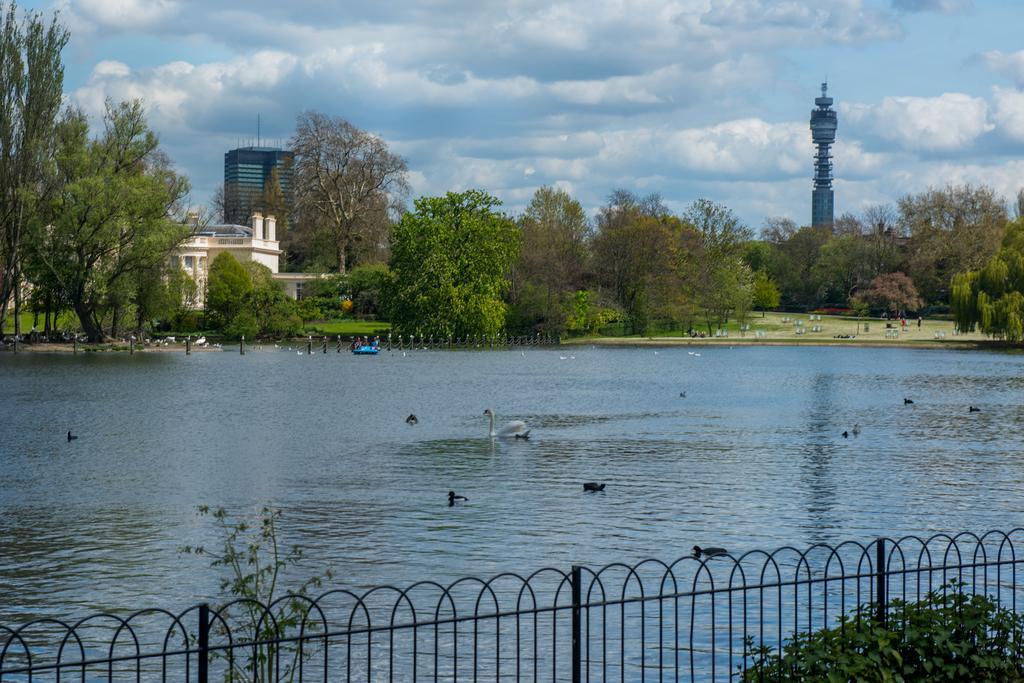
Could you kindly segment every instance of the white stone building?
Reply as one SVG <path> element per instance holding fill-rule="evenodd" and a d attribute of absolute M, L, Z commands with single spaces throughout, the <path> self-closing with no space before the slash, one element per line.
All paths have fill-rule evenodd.
<path fill-rule="evenodd" d="M 222 252 L 229 252 L 241 263 L 253 261 L 268 267 L 276 280 L 283 283 L 286 294 L 293 299 L 301 299 L 304 283 L 322 277 L 317 274 L 279 272 L 280 243 L 276 238 L 276 218 L 270 215 L 265 217 L 258 211 L 252 215 L 250 227 L 231 224 L 212 224 L 201 227 L 185 242 L 178 248 L 177 257 L 181 266 L 197 284 L 197 306 L 202 308 L 205 301 L 206 284 L 210 265 L 215 257 Z"/>

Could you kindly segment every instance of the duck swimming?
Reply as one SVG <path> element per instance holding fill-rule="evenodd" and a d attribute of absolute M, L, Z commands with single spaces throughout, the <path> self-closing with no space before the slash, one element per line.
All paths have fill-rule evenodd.
<path fill-rule="evenodd" d="M 699 559 L 702 555 L 709 558 L 719 556 L 723 556 L 728 554 L 727 549 L 716 547 L 702 548 L 696 545 L 693 548 L 693 556 Z"/>
<path fill-rule="evenodd" d="M 586 492 L 596 492 L 603 491 L 606 485 L 604 483 L 588 482 L 583 484 L 583 490 Z"/>
<path fill-rule="evenodd" d="M 418 419 L 414 414 L 410 414 L 405 420 L 406 423 L 411 426 L 418 424 Z"/>
<path fill-rule="evenodd" d="M 459 495 L 456 495 L 454 491 L 448 491 L 448 506 L 451 507 L 455 505 L 457 501 L 468 501 L 467 497 Z"/>

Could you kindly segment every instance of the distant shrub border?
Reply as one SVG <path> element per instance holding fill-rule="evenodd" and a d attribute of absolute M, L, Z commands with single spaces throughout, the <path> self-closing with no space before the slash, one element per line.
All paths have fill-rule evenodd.
<path fill-rule="evenodd" d="M 955 581 L 918 602 L 890 601 L 885 625 L 873 619 L 876 606 L 865 606 L 858 615 L 841 617 L 837 627 L 797 635 L 784 646 L 781 654 L 767 647 L 755 647 L 752 638 L 746 644 L 747 655 L 754 663 L 744 671 L 737 671 L 742 681 L 823 681 L 834 682 L 859 681 L 1024 681 L 1024 615 L 1001 607 L 986 595 L 966 595 Z"/>
<path fill-rule="evenodd" d="M 851 309 L 846 307 L 824 307 L 809 311 L 814 314 L 831 315 L 839 316 L 848 315 L 851 313 Z"/>

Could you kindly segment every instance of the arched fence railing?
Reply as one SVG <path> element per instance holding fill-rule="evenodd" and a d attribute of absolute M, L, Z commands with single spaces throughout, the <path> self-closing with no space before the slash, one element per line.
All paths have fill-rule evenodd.
<path fill-rule="evenodd" d="M 1007 532 L 965 533 L 814 545 L 803 550 L 792 547 L 699 558 L 689 554 L 671 562 L 614 563 L 600 568 L 542 569 L 528 575 L 502 573 L 487 580 L 466 577 L 446 585 L 425 580 L 404 588 L 383 586 L 364 591 L 330 590 L 315 598 L 288 594 L 269 605 L 239 599 L 220 606 L 197 605 L 178 613 L 153 608 L 128 614 L 102 613 L 75 622 L 44 618 L 16 627 L 0 627 L 0 681 L 560 681 L 737 681 L 758 655 L 749 643 L 778 649 L 795 634 L 838 625 L 841 614 L 886 621 L 891 600 L 918 601 L 931 592 L 952 590 L 986 595 L 1003 607 L 1016 611 L 1024 602 L 1017 549 L 1024 540 L 1024 528 Z"/>

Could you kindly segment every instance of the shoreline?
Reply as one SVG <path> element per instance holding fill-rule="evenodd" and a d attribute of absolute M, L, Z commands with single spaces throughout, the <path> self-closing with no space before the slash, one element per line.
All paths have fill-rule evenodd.
<path fill-rule="evenodd" d="M 642 347 L 727 346 L 787 346 L 885 348 L 889 349 L 904 348 L 939 350 L 1017 350 L 1024 349 L 1024 344 L 993 340 L 897 340 L 891 341 L 844 339 L 777 339 L 721 338 L 655 337 L 640 338 L 634 337 L 601 337 L 585 338 L 562 339 L 561 345 L 574 346 L 590 345 L 618 347 L 637 346 Z"/>
<path fill-rule="evenodd" d="M 634 337 L 582 337 L 561 340 L 556 346 L 657 347 L 666 348 L 676 347 L 753 346 L 884 348 L 888 349 L 905 348 L 932 350 L 1024 350 L 1024 344 L 991 339 L 981 340 L 946 339 L 942 340 L 895 340 L 891 341 L 846 339 L 764 339 L 742 338 Z M 74 345 L 70 343 L 45 343 L 20 343 L 17 353 L 31 353 L 76 354 Z M 129 353 L 129 346 L 119 343 L 88 344 L 79 343 L 77 353 Z M 136 353 L 185 353 L 185 347 L 182 343 L 171 346 L 154 345 L 134 348 Z M 226 352 L 238 352 L 233 343 L 229 347 L 192 346 L 191 353 Z M 245 352 L 262 352 L 258 347 L 276 343 L 272 341 L 248 345 Z M 12 344 L 0 347 L 0 353 L 15 355 Z M 304 343 L 306 339 L 297 339 L 277 343 Z"/>

